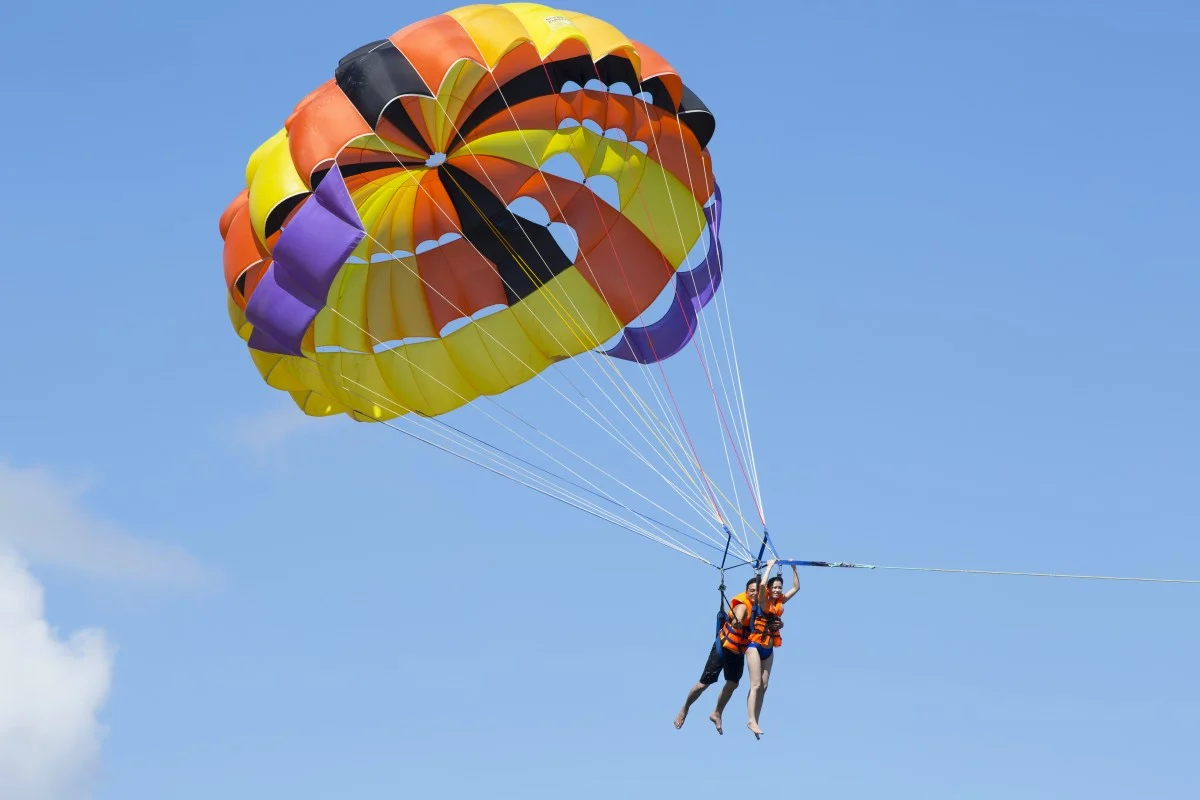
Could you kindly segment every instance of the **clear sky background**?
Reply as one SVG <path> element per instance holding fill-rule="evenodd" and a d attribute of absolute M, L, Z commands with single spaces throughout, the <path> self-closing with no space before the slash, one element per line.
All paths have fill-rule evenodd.
<path fill-rule="evenodd" d="M 246 157 L 349 50 L 449 6 L 438 3 L 65 3 L 7 5 L 0 15 L 5 192 L 0 197 L 4 358 L 0 407 L 0 797 L 110 800 L 527 796 L 730 796 L 743 792 L 851 799 L 1197 797 L 1197 586 L 809 569 L 791 606 L 757 742 L 745 729 L 744 683 L 718 737 L 705 719 L 716 692 L 703 697 L 680 732 L 670 722 L 705 660 L 717 598 L 714 570 L 375 426 L 307 418 L 259 380 L 226 318 L 217 217 L 241 187 Z M 612 3 L 576 3 L 664 53 L 718 116 L 713 151 L 725 199 L 725 265 L 767 519 L 786 556 L 884 564 L 1200 578 L 1200 246 L 1200 104 L 1200 8 L 1191 2 Z"/>

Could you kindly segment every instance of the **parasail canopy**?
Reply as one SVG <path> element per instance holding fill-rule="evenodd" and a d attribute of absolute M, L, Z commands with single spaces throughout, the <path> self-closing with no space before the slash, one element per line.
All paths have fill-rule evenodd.
<path fill-rule="evenodd" d="M 665 481 L 702 522 L 685 524 L 728 554 L 733 519 L 745 523 L 733 549 L 747 559 L 766 542 L 765 531 L 752 543 L 739 497 L 706 469 L 662 362 L 690 348 L 697 354 L 720 425 L 718 440 L 733 478 L 736 463 L 759 520 L 763 520 L 732 333 L 719 322 L 711 333 L 699 318 L 722 284 L 721 201 L 709 148 L 715 117 L 660 53 L 594 17 L 528 3 L 465 6 L 418 22 L 345 55 L 331 70 L 332 77 L 301 100 L 281 127 L 251 154 L 244 187 L 220 218 L 229 315 L 263 381 L 288 394 L 305 414 L 344 415 L 368 423 L 414 418 L 482 458 L 559 499 L 569 496 L 696 555 L 676 534 L 690 535 L 635 508 L 558 458 L 537 465 L 448 425 L 442 417 L 546 375 L 555 364 L 588 362 L 593 383 L 649 447 L 649 453 L 589 399 L 577 407 Z M 682 521 L 644 486 L 608 472 L 540 429 L 543 437 L 655 507 Z M 633 384 L 648 381 L 650 400 Z M 633 380 L 621 363 L 645 374 Z"/>

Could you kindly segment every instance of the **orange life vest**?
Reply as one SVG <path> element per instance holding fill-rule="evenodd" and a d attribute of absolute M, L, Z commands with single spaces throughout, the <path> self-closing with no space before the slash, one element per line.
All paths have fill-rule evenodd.
<path fill-rule="evenodd" d="M 767 647 L 777 647 L 782 645 L 782 639 L 778 631 L 782 624 L 781 617 L 784 609 L 782 599 L 774 601 L 768 600 L 766 604 L 759 607 L 758 613 L 754 615 L 753 631 L 748 638 L 752 642 Z"/>
<path fill-rule="evenodd" d="M 726 620 L 718 634 L 722 647 L 736 653 L 744 653 L 749 643 L 750 625 L 749 619 L 753 604 L 747 594 L 744 592 L 729 600 L 729 609 Z M 747 613 L 746 618 L 742 623 L 738 623 L 733 612 L 737 604 L 743 605 Z"/>

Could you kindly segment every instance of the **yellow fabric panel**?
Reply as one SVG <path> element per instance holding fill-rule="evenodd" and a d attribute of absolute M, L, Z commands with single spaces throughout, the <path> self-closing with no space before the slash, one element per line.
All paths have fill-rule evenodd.
<path fill-rule="evenodd" d="M 267 383 L 275 388 L 290 392 L 314 392 L 329 399 L 325 393 L 325 386 L 315 365 L 306 358 L 293 356 L 281 356 L 266 377 Z"/>
<path fill-rule="evenodd" d="M 389 187 L 394 186 L 396 190 L 375 192 L 361 204 L 357 193 L 351 194 L 367 234 L 351 254 L 364 260 L 369 260 L 372 253 L 400 250 L 413 252 L 415 245 L 412 234 L 413 213 L 420 189 L 418 182 L 424 170 L 390 174 L 387 179 Z"/>
<path fill-rule="evenodd" d="M 420 98 L 419 102 L 427 129 L 431 132 L 433 140 L 430 144 L 438 152 L 444 152 L 455 132 L 454 122 L 466 101 L 477 84 L 489 74 L 482 66 L 469 59 L 464 58 L 456 62 L 448 69 L 441 85 L 438 89 L 436 98 Z"/>
<path fill-rule="evenodd" d="M 489 135 L 462 147 L 460 151 L 503 158 L 534 168 L 558 153 L 568 153 L 580 164 L 586 175 L 607 174 L 617 181 L 623 214 L 659 247 L 672 266 L 678 268 L 701 233 L 704 223 L 702 209 L 697 213 L 697 203 L 686 185 L 655 161 L 625 143 L 610 140 L 581 127 L 562 131 L 511 131 Z M 596 166 L 604 172 L 590 171 Z"/>
<path fill-rule="evenodd" d="M 588 45 L 584 32 L 559 10 L 544 5 L 529 3 L 507 3 L 501 5 L 516 17 L 537 49 L 540 56 L 544 59 L 567 40 L 576 40 Z"/>
<path fill-rule="evenodd" d="M 377 134 L 366 134 L 353 138 L 344 147 L 382 152 L 397 156 L 424 157 L 424 153 L 406 148 L 397 143 L 383 140 Z"/>
<path fill-rule="evenodd" d="M 585 130 L 586 138 L 600 140 L 589 161 L 579 158 L 580 162 L 587 164 L 585 171 L 588 176 L 604 175 L 614 178 L 617 182 L 622 206 L 628 203 L 637 191 L 641 181 L 645 179 L 645 172 L 651 159 L 629 144 L 604 137 L 598 137 Z"/>
<path fill-rule="evenodd" d="M 407 356 L 402 354 L 404 347 L 394 350 L 384 350 L 374 355 L 376 369 L 387 388 L 387 394 L 390 399 L 387 407 L 397 411 L 405 409 L 426 413 L 427 403 L 414 376 L 412 366 Z"/>
<path fill-rule="evenodd" d="M 455 67 L 458 71 L 452 89 L 446 97 L 446 114 L 452 120 L 457 119 L 462 110 L 464 104 L 470 97 L 482 80 L 492 81 L 490 74 L 486 68 L 470 59 L 464 59 Z"/>
<path fill-rule="evenodd" d="M 550 366 L 551 362 L 521 326 L 513 310 L 506 308 L 453 333 L 445 339 L 449 347 L 458 347 L 458 339 L 474 335 L 478 336 L 492 361 L 510 388 L 526 381 Z"/>
<path fill-rule="evenodd" d="M 511 309 L 519 323 L 540 350 L 550 359 L 562 359 L 581 353 L 614 336 L 622 327 L 609 307 L 574 266 L 563 272 Z"/>
<path fill-rule="evenodd" d="M 326 389 L 324 393 L 346 406 L 366 416 L 374 418 L 394 417 L 405 412 L 395 402 L 376 364 L 374 355 L 370 353 L 318 352 L 313 355 Z"/>
<path fill-rule="evenodd" d="M 437 337 L 425 298 L 422 282 L 416 272 L 416 257 L 409 257 L 402 260 L 390 260 L 371 264 L 368 272 L 366 293 L 367 301 L 366 317 L 368 330 L 383 343 L 413 337 Z"/>
<path fill-rule="evenodd" d="M 471 5 L 448 11 L 447 15 L 457 20 L 474 40 L 489 67 L 493 67 L 515 45 L 524 41 L 532 42 L 543 59 L 552 53 L 565 41 L 572 39 L 582 42 L 597 58 L 617 50 L 626 50 L 634 62 L 636 68 L 640 68 L 640 61 L 630 41 L 615 27 L 589 16 L 532 3 L 506 3 L 495 5 Z"/>
<path fill-rule="evenodd" d="M 381 175 L 366 184 L 355 188 L 350 194 L 353 203 L 360 219 L 365 223 L 371 217 L 375 217 L 370 222 L 375 222 L 377 218 L 385 212 L 397 189 L 413 179 L 407 171 Z"/>
<path fill-rule="evenodd" d="M 328 416 L 347 412 L 348 409 L 317 393 L 309 391 L 302 392 L 288 392 L 293 401 L 307 416 Z"/>
<path fill-rule="evenodd" d="M 614 335 L 620 327 L 608 307 L 573 267 L 513 308 L 496 312 L 443 338 L 371 352 L 318 352 L 306 358 L 250 351 L 254 363 L 269 386 L 289 392 L 308 415 L 346 413 L 361 419 L 388 419 L 413 411 L 429 416 L 446 413 L 486 394 L 500 394 L 535 377 L 555 360 L 581 353 Z M 353 335 L 331 320 L 332 312 L 325 310 L 317 316 L 317 342 L 322 346 L 332 343 L 335 335 L 347 340 Z"/>
<path fill-rule="evenodd" d="M 416 389 L 422 402 L 413 409 L 427 415 L 442 414 L 478 397 L 479 393 L 463 375 L 453 361 L 443 340 L 434 340 L 409 345 L 378 354 L 380 370 L 386 374 L 389 384 L 407 372 L 407 378 Z"/>
<path fill-rule="evenodd" d="M 247 321 L 244 310 L 240 308 L 234 300 L 231 294 L 226 293 L 227 309 L 230 321 L 237 335 L 244 341 L 248 341 L 254 327 Z"/>
<path fill-rule="evenodd" d="M 647 159 L 647 167 L 637 191 L 628 201 L 623 201 L 622 214 L 651 239 L 673 267 L 679 268 L 701 234 L 706 223 L 701 208 L 697 214 L 698 205 L 688 187 L 652 160 Z"/>
<path fill-rule="evenodd" d="M 271 211 L 282 202 L 291 197 L 306 194 L 310 191 L 292 163 L 286 132 L 281 132 L 272 137 L 256 154 L 256 167 L 248 183 L 249 193 L 249 207 L 254 231 L 261 241 L 266 241 L 265 224 Z"/>
<path fill-rule="evenodd" d="M 271 387 L 285 391 L 295 391 L 308 390 L 312 388 L 298 378 L 287 362 L 287 357 L 276 354 L 250 349 L 252 361 L 265 382 Z"/>
<path fill-rule="evenodd" d="M 281 141 L 286 145 L 288 137 L 286 128 L 281 128 L 258 146 L 248 158 L 245 173 L 245 180 L 246 186 L 250 186 L 255 176 L 269 155 L 277 149 Z"/>
<path fill-rule="evenodd" d="M 486 61 L 489 68 L 494 68 L 501 58 L 518 44 L 529 40 L 529 35 L 518 18 L 502 6 L 481 4 L 461 7 L 445 13 L 458 21 L 471 38 Z"/>
<path fill-rule="evenodd" d="M 274 388 L 280 389 L 293 388 L 298 389 L 304 386 L 296 380 L 291 378 L 288 388 L 278 384 L 289 382 L 290 374 L 286 369 L 279 370 L 284 373 L 281 377 L 272 378 L 272 375 L 281 367 L 283 357 L 277 354 L 268 353 L 251 348 L 249 350 L 253 364 L 265 382 Z"/>
<path fill-rule="evenodd" d="M 589 49 L 595 60 L 617 51 L 625 51 L 621 54 L 630 59 L 638 75 L 642 75 L 640 57 L 630 40 L 618 29 L 605 21 L 577 12 L 563 11 L 558 13 L 568 18 L 584 35 L 588 43 Z"/>
<path fill-rule="evenodd" d="M 347 350 L 371 353 L 379 340 L 368 327 L 367 312 L 368 264 L 343 264 L 343 266 L 331 285 L 327 300 L 327 307 L 320 312 L 314 322 L 315 346 L 336 345 Z M 329 314 L 331 331 L 321 328 L 321 316 Z M 331 332 L 333 338 L 326 338 Z"/>
<path fill-rule="evenodd" d="M 499 394 L 534 377 L 552 363 L 530 337 L 520 323 L 514 310 L 505 309 L 456 331 L 443 339 L 417 343 L 380 351 L 374 357 L 381 375 L 387 386 L 390 403 L 379 399 L 379 405 L 394 411 L 404 408 L 429 416 L 446 413 L 476 399 L 483 394 Z M 343 366 L 360 358 L 357 354 L 340 354 Z M 599 311 L 599 304 L 591 304 L 593 314 Z M 558 300 L 568 301 L 564 294 Z M 552 348 L 560 353 L 564 348 Z M 579 341 L 575 336 L 568 341 Z"/>
<path fill-rule="evenodd" d="M 514 385 L 501 370 L 488 345 L 492 344 L 503 353 L 503 349 L 477 327 L 478 323 L 472 323 L 443 340 L 448 353 L 456 365 L 464 374 L 478 393 L 489 395 L 498 394 L 510 388 Z M 504 345 L 517 352 L 521 352 L 505 341 Z M 511 364 L 516 360 L 509 355 L 507 363 Z M 535 374 L 530 370 L 526 370 L 529 375 Z"/>

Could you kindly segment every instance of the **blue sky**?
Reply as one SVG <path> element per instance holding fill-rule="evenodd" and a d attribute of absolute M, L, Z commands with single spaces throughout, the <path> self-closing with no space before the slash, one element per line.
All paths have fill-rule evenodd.
<path fill-rule="evenodd" d="M 7 190 L 0 200 L 6 391 L 0 394 L 0 584 L 12 715 L 45 734 L 35 742 L 0 718 L 0 777 L 30 796 L 133 800 L 486 795 L 601 797 L 760 791 L 854 798 L 1187 797 L 1200 790 L 1194 766 L 1197 586 L 885 572 L 804 570 L 764 709 L 762 742 L 744 731 L 744 684 L 728 708 L 723 738 L 704 720 L 716 691 L 701 699 L 681 732 L 669 723 L 703 665 L 717 599 L 713 569 L 377 427 L 306 418 L 257 378 L 225 315 L 217 217 L 241 187 L 246 157 L 349 50 L 449 6 L 426 2 L 345 7 L 321 3 L 67 3 L 7 8 L 0 43 Z M 725 269 L 761 487 L 771 533 L 786 556 L 882 564 L 1200 578 L 1199 293 L 1198 8 L 1182 2 L 712 4 L 614 2 L 574 5 L 657 47 L 718 116 L 713 154 L 725 199 Z M 515 403 L 570 429 L 552 393 L 525 386 Z M 592 430 L 573 431 L 616 472 L 628 466 Z M 693 399 L 706 390 L 683 365 L 677 391 Z M 645 484 L 660 503 L 674 499 L 664 484 Z"/>

